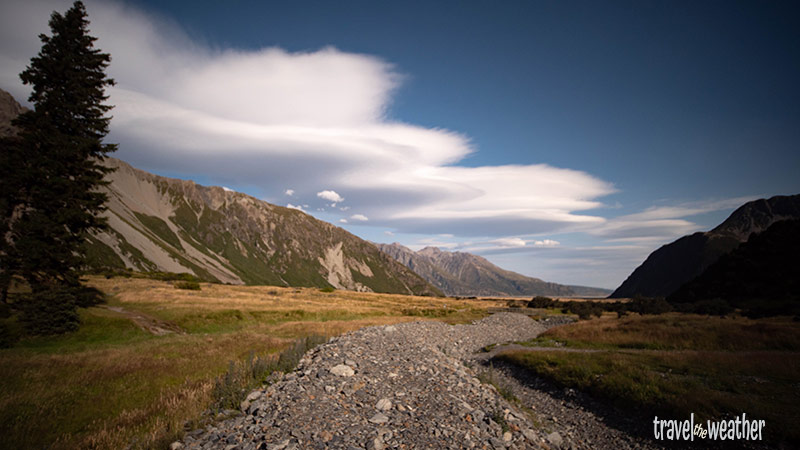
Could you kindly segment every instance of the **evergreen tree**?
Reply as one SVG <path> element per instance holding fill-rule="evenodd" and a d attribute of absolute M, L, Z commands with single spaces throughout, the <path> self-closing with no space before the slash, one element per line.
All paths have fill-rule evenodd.
<path fill-rule="evenodd" d="M 54 12 L 49 22 L 52 36 L 40 35 L 43 46 L 19 78 L 33 89 L 29 99 L 35 110 L 23 113 L 12 123 L 20 130 L 15 140 L 4 142 L 4 158 L 14 162 L 14 176 L 2 186 L 2 191 L 15 191 L 10 197 L 11 205 L 3 204 L 4 223 L 0 231 L 6 231 L 6 239 L 0 250 L 2 273 L 0 284 L 4 299 L 13 275 L 23 277 L 31 287 L 34 297 L 65 299 L 65 295 L 52 295 L 52 290 L 80 292 L 79 271 L 85 258 L 83 243 L 87 232 L 105 227 L 105 222 L 99 215 L 104 209 L 106 195 L 97 189 L 108 183 L 103 178 L 111 170 L 101 164 L 105 156 L 116 149 L 115 145 L 103 144 L 102 140 L 108 132 L 110 118 L 105 115 L 112 107 L 106 104 L 105 87 L 115 84 L 105 73 L 111 56 L 94 48 L 95 37 L 89 35 L 87 13 L 82 1 L 76 1 L 65 14 Z"/>

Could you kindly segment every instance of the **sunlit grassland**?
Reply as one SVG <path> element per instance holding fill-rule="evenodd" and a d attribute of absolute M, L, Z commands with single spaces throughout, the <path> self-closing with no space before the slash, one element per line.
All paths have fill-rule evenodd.
<path fill-rule="evenodd" d="M 796 446 L 800 439 L 800 432 L 794 422 L 800 413 L 800 325 L 790 318 L 750 319 L 739 317 L 722 318 L 672 313 L 658 316 L 632 315 L 618 319 L 608 316 L 552 329 L 528 344 L 534 346 L 562 346 L 595 350 L 588 352 L 567 352 L 556 349 L 541 351 L 511 351 L 498 355 L 499 359 L 521 366 L 561 386 L 578 389 L 629 411 L 630 417 L 640 417 L 644 424 L 657 416 L 684 420 L 693 412 L 698 420 L 716 420 L 746 413 L 748 418 L 766 419 L 765 437 L 772 443 L 788 442 Z"/>
<path fill-rule="evenodd" d="M 467 322 L 485 315 L 485 308 L 498 305 L 492 302 L 336 291 L 326 294 L 318 290 L 256 286 L 250 287 L 203 284 L 200 291 L 181 290 L 166 282 L 143 279 L 91 277 L 88 283 L 109 294 L 108 305 L 143 314 L 177 325 L 187 333 L 155 336 L 140 329 L 123 314 L 101 307 L 81 310 L 83 324 L 77 332 L 62 336 L 22 340 L 14 348 L 0 350 L 0 448 L 124 448 L 131 444 L 136 448 L 163 448 L 181 434 L 185 422 L 197 421 L 213 401 L 212 392 L 215 378 L 225 372 L 231 360 L 243 361 L 253 352 L 261 356 L 275 354 L 289 345 L 295 339 L 316 334 L 332 336 L 367 326 L 433 318 L 451 323 Z"/>
<path fill-rule="evenodd" d="M 718 317 L 692 314 L 670 313 L 658 315 L 644 315 L 632 314 L 618 319 L 615 314 L 607 313 L 601 318 L 577 322 L 568 326 L 553 328 L 542 334 L 534 344 L 541 345 L 560 343 L 569 347 L 582 348 L 628 348 L 674 350 L 686 349 L 699 350 L 800 350 L 800 323 L 789 317 L 780 317 L 755 320 L 739 316 Z"/>

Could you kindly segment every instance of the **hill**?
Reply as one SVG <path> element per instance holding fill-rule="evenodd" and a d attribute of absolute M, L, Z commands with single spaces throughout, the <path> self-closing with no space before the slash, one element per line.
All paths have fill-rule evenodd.
<path fill-rule="evenodd" d="M 109 198 L 105 214 L 111 229 L 86 237 L 90 270 L 131 269 L 139 271 L 161 271 L 193 274 L 204 280 L 236 284 L 265 284 L 285 286 L 330 287 L 347 290 L 427 295 L 441 295 L 440 291 L 369 243 L 340 228 L 316 219 L 300 211 L 273 205 L 249 196 L 218 187 L 205 187 L 190 181 L 162 177 L 139 170 L 118 159 L 108 158 L 104 164 L 116 170 L 106 178 L 111 182 L 105 189 Z M 10 121 L 24 110 L 8 92 L 0 90 L 0 135 L 7 136 L 15 133 Z"/>
<path fill-rule="evenodd" d="M 603 296 L 608 294 L 608 290 L 579 286 L 569 286 L 545 281 L 502 269 L 482 257 L 464 252 L 447 252 L 434 247 L 427 247 L 416 252 L 397 243 L 391 244 L 376 244 L 381 250 L 416 273 L 448 295 L 461 296 L 532 296 L 536 295 L 557 296 Z"/>
<path fill-rule="evenodd" d="M 244 194 L 218 187 L 201 186 L 191 181 L 160 177 L 135 168 L 120 160 L 108 157 L 106 164 L 116 169 L 109 177 L 107 213 L 110 230 L 89 237 L 90 266 L 94 268 L 125 268 L 146 271 L 190 272 L 205 280 L 237 284 L 265 284 L 283 286 L 329 287 L 359 291 L 437 295 L 441 294 L 417 275 L 379 251 L 375 246 L 341 229 L 297 210 L 273 205 Z"/>
<path fill-rule="evenodd" d="M 748 202 L 737 209 L 722 223 L 711 231 L 695 233 L 681 238 L 656 250 L 609 296 L 615 298 L 640 296 L 651 297 L 665 297 L 673 293 L 682 285 L 700 274 L 722 256 L 729 253 L 747 240 L 751 234 L 761 232 L 777 221 L 796 218 L 800 218 L 800 194 L 790 196 L 780 196 Z"/>
<path fill-rule="evenodd" d="M 800 312 L 800 267 L 797 263 L 797 256 L 800 252 L 800 220 L 783 220 L 775 223 L 765 230 L 752 236 L 744 243 L 712 264 L 700 275 L 682 286 L 666 299 L 673 303 L 690 303 L 705 300 L 723 299 L 733 307 L 744 309 L 755 315 L 796 314 Z"/>

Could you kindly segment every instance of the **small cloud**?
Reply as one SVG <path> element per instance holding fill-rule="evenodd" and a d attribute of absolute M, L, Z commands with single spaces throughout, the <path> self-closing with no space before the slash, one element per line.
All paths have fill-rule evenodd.
<path fill-rule="evenodd" d="M 445 234 L 441 234 L 437 235 L 440 237 L 447 238 L 453 238 L 454 236 L 453 234 L 447 233 L 443 233 Z"/>
<path fill-rule="evenodd" d="M 520 238 L 501 238 L 490 241 L 490 243 L 495 244 L 499 246 L 504 248 L 513 247 L 523 247 L 526 245 L 526 241 Z"/>
<path fill-rule="evenodd" d="M 350 210 L 350 207 L 349 206 L 346 206 L 338 208 L 342 211 L 346 211 Z"/>
<path fill-rule="evenodd" d="M 339 222 L 344 224 L 348 223 L 347 219 L 343 218 L 339 220 Z"/>
<path fill-rule="evenodd" d="M 537 240 L 532 242 L 533 247 L 544 247 L 549 248 L 556 247 L 560 245 L 560 242 L 553 240 L 549 239 L 546 239 L 542 240 Z"/>
<path fill-rule="evenodd" d="M 293 189 L 288 189 L 285 191 L 285 195 L 289 196 L 293 196 L 295 192 Z"/>
<path fill-rule="evenodd" d="M 344 201 L 344 198 L 339 195 L 339 194 L 332 190 L 324 190 L 317 193 L 317 197 L 336 203 L 340 203 Z"/>
<path fill-rule="evenodd" d="M 286 207 L 292 209 L 294 209 L 305 212 L 305 211 L 302 206 L 298 205 L 294 205 L 290 203 L 288 203 Z"/>
<path fill-rule="evenodd" d="M 235 192 L 234 190 L 225 186 L 222 186 L 222 189 L 227 192 Z"/>
<path fill-rule="evenodd" d="M 360 221 L 367 221 L 369 220 L 367 216 L 360 214 L 355 214 L 351 216 L 352 221 L 353 220 Z"/>
<path fill-rule="evenodd" d="M 390 231 L 386 230 L 388 231 L 384 231 L 384 234 L 388 236 L 394 236 L 395 234 L 394 232 Z"/>

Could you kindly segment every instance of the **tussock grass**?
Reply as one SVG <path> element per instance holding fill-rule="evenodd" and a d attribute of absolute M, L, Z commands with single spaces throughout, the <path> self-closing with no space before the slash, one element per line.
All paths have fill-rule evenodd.
<path fill-rule="evenodd" d="M 572 387 L 613 403 L 645 421 L 652 421 L 653 415 L 684 420 L 694 412 L 697 420 L 717 420 L 745 412 L 749 417 L 767 420 L 766 439 L 772 444 L 788 443 L 796 446 L 800 441 L 800 433 L 793 419 L 800 416 L 800 397 L 797 390 L 800 374 L 800 327 L 789 318 L 750 319 L 744 318 L 723 318 L 674 313 L 657 316 L 630 316 L 589 320 L 551 329 L 528 344 L 538 346 L 562 345 L 602 350 L 591 352 L 535 351 L 509 351 L 498 355 L 498 359 L 520 366 L 563 387 Z"/>
<path fill-rule="evenodd" d="M 0 349 L 0 448 L 106 449 L 127 448 L 163 448 L 183 434 L 186 427 L 199 427 L 205 411 L 214 406 L 221 396 L 214 388 L 226 373 L 261 373 L 230 384 L 231 392 L 242 393 L 262 381 L 265 373 L 260 370 L 280 361 L 278 355 L 298 339 L 314 335 L 334 336 L 366 326 L 390 324 L 415 320 L 441 320 L 451 323 L 464 323 L 484 316 L 488 307 L 500 306 L 499 301 L 461 300 L 341 291 L 323 293 L 314 288 L 288 288 L 269 286 L 231 286 L 203 283 L 201 291 L 178 289 L 165 281 L 134 277 L 126 278 L 94 276 L 87 283 L 108 294 L 108 306 L 144 314 L 181 327 L 187 334 L 151 335 L 137 327 L 124 315 L 105 308 L 81 309 L 81 326 L 77 331 L 60 336 L 31 338 L 17 342 L 13 348 Z M 233 395 L 227 406 L 238 404 Z"/>
<path fill-rule="evenodd" d="M 563 343 L 570 347 L 585 348 L 628 348 L 674 350 L 688 349 L 695 350 L 785 350 L 800 351 L 800 324 L 787 317 L 756 319 L 734 316 L 724 318 L 691 314 L 667 313 L 660 315 L 629 315 L 619 319 L 609 314 L 597 319 L 579 322 L 566 326 L 553 328 L 542 334 L 534 344 Z"/>

